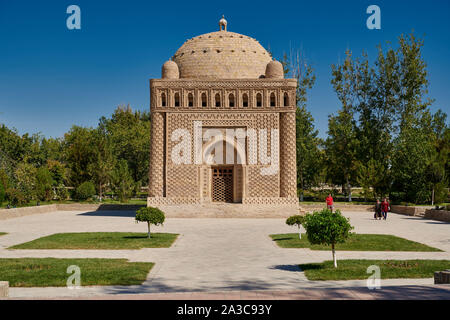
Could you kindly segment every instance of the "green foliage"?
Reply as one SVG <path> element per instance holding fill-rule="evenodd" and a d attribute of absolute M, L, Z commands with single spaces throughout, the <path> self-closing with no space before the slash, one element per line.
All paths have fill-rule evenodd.
<path fill-rule="evenodd" d="M 363 188 L 363 192 L 365 199 L 369 199 L 373 200 L 377 198 L 380 198 L 386 195 L 388 191 L 384 188 L 388 183 L 386 180 L 390 175 L 387 168 L 381 163 L 374 159 L 370 159 L 366 165 L 362 164 L 359 165 L 358 170 L 357 183 Z"/>
<path fill-rule="evenodd" d="M 15 171 L 16 185 L 18 186 L 15 188 L 21 195 L 21 197 L 15 197 L 17 198 L 19 205 L 22 201 L 22 196 L 26 204 L 27 203 L 36 198 L 36 175 L 37 169 L 25 159 L 25 161 L 18 164 Z M 17 192 L 13 192 L 13 194 L 17 195 Z"/>
<path fill-rule="evenodd" d="M 343 243 L 348 238 L 353 227 L 349 224 L 349 219 L 344 217 L 338 209 L 334 214 L 329 210 L 325 209 L 321 211 L 311 214 L 307 214 L 305 219 L 304 226 L 306 230 L 308 239 L 311 244 L 318 244 L 333 245 L 337 243 Z"/>
<path fill-rule="evenodd" d="M 65 165 L 65 164 L 60 161 L 51 159 L 50 158 L 47 162 L 47 167 L 51 175 L 52 181 L 54 186 L 63 185 L 66 183 L 67 177 L 66 171 L 67 169 Z"/>
<path fill-rule="evenodd" d="M 7 197 L 6 191 L 8 190 L 10 184 L 9 182 L 9 178 L 5 170 L 4 169 L 0 169 L 0 206 L 6 201 Z"/>
<path fill-rule="evenodd" d="M 53 180 L 50 172 L 46 167 L 42 167 L 38 169 L 37 168 L 36 179 L 36 195 L 38 200 L 44 201 L 48 201 L 52 200 L 53 196 Z"/>
<path fill-rule="evenodd" d="M 84 182 L 92 180 L 92 176 L 88 170 L 89 164 L 93 162 L 95 157 L 95 148 L 94 137 L 93 137 L 95 130 L 91 128 L 85 128 L 77 126 L 73 126 L 68 133 L 65 134 L 64 143 L 64 152 L 68 167 L 70 170 L 70 177 L 69 179 L 72 186 L 77 187 Z"/>
<path fill-rule="evenodd" d="M 314 120 L 311 114 L 306 108 L 307 100 L 307 93 L 313 86 L 315 82 L 315 77 L 313 68 L 309 66 L 297 50 L 296 55 L 292 50 L 289 55 L 285 54 L 281 62 L 284 67 L 284 72 L 286 76 L 297 80 L 296 97 L 296 141 L 297 163 L 297 185 L 301 194 L 303 191 L 319 184 L 321 176 L 321 170 L 323 155 L 320 149 L 322 141 L 318 136 L 318 131 L 314 126 Z"/>
<path fill-rule="evenodd" d="M 290 226 L 294 226 L 294 225 L 299 227 L 303 224 L 305 220 L 305 216 L 298 215 L 294 215 L 286 219 L 286 224 Z"/>
<path fill-rule="evenodd" d="M 165 217 L 164 213 L 160 209 L 152 207 L 145 207 L 137 210 L 136 213 L 135 220 L 139 222 L 148 222 L 153 225 L 161 225 L 164 223 Z"/>
<path fill-rule="evenodd" d="M 62 201 L 67 200 L 69 197 L 69 193 L 67 189 L 64 185 L 60 185 L 56 187 L 55 188 L 56 198 L 57 200 Z"/>
<path fill-rule="evenodd" d="M 6 190 L 6 195 L 11 205 L 16 206 L 20 206 L 25 204 L 29 202 L 29 201 L 22 192 L 21 190 L 14 188 L 10 188 Z"/>
<path fill-rule="evenodd" d="M 366 197 L 389 194 L 404 201 L 419 203 L 430 202 L 433 189 L 439 199 L 443 198 L 443 189 L 448 186 L 450 136 L 446 122 L 446 114 L 439 110 L 435 114 L 431 114 L 429 107 L 434 100 L 428 98 L 428 74 L 425 61 L 422 56 L 423 41 L 411 34 L 399 36 L 397 48 L 378 46 L 378 54 L 372 67 L 366 53 L 355 59 L 350 51 L 346 51 L 346 60 L 341 64 L 332 66 L 332 84 L 342 105 L 342 109 L 337 117 L 331 117 L 329 123 L 329 135 L 326 146 L 328 178 L 332 183 L 342 185 L 349 183 L 346 177 L 357 177 L 356 182 L 362 186 Z"/>
<path fill-rule="evenodd" d="M 136 215 L 135 218 L 136 222 L 147 222 L 148 226 L 148 238 L 151 238 L 150 227 L 152 225 L 161 225 L 164 223 L 165 217 L 164 213 L 160 209 L 152 207 L 144 207 L 136 211 Z"/>
<path fill-rule="evenodd" d="M 130 106 L 119 106 L 115 111 L 110 120 L 104 117 L 100 119 L 99 130 L 106 132 L 111 142 L 112 151 L 116 159 L 126 160 L 134 181 L 141 181 L 146 185 L 148 182 L 148 169 L 150 149 L 150 116 L 148 112 L 132 111 Z"/>
<path fill-rule="evenodd" d="M 92 161 L 88 166 L 88 172 L 92 177 L 98 187 L 99 197 L 103 197 L 103 186 L 110 180 L 112 171 L 114 167 L 116 159 L 113 154 L 112 143 L 106 134 L 99 129 L 97 129 L 93 134 L 93 139 L 95 146 L 94 155 Z"/>
<path fill-rule="evenodd" d="M 128 168 L 128 164 L 126 160 L 122 159 L 117 164 L 111 174 L 111 180 L 114 193 L 116 194 L 121 202 L 127 202 L 131 196 L 134 188 L 134 182 L 129 169 Z"/>
<path fill-rule="evenodd" d="M 78 186 L 76 189 L 75 196 L 77 200 L 87 200 L 91 198 L 95 195 L 95 188 L 94 184 L 90 181 L 86 181 Z"/>
<path fill-rule="evenodd" d="M 356 123 L 353 118 L 351 111 L 344 108 L 344 109 L 338 111 L 338 115 L 329 117 L 328 132 L 328 137 L 325 143 L 326 162 L 327 170 L 327 178 L 332 184 L 345 186 L 347 188 L 355 183 L 356 172 L 358 167 L 358 160 L 357 158 L 359 142 L 356 135 Z"/>

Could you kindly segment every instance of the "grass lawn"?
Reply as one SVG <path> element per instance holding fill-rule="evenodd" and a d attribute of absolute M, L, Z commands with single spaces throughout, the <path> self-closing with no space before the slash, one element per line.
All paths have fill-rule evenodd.
<path fill-rule="evenodd" d="M 326 261 L 321 263 L 302 264 L 298 266 L 305 272 L 305 276 L 310 280 L 346 280 L 367 279 L 373 273 L 367 274 L 367 268 L 371 265 L 376 265 L 380 267 L 381 279 L 416 278 L 432 278 L 435 271 L 441 271 L 450 268 L 450 260 L 337 260 L 338 269 L 333 267 L 333 261 Z"/>
<path fill-rule="evenodd" d="M 4 235 L 8 234 L 4 232 L 0 232 L 0 236 Z"/>
<path fill-rule="evenodd" d="M 336 250 L 353 251 L 442 251 L 442 250 L 428 246 L 424 244 L 412 241 L 391 235 L 375 234 L 358 234 L 352 233 L 345 243 L 336 245 Z M 312 250 L 330 250 L 331 247 L 326 245 L 311 245 L 306 236 L 306 234 L 302 234 L 302 239 L 299 240 L 298 233 L 291 233 L 287 234 L 274 234 L 269 236 L 277 243 L 277 245 L 283 248 L 309 248 Z"/>
<path fill-rule="evenodd" d="M 4 281 L 9 281 L 10 287 L 31 287 L 66 286 L 67 278 L 74 273 L 67 274 L 67 268 L 72 265 L 80 266 L 81 276 L 81 286 L 96 285 L 138 285 L 145 281 L 148 274 L 154 264 L 141 262 L 129 262 L 125 259 L 68 259 L 46 258 L 20 258 L 16 259 L 0 258 L 0 278 Z"/>
<path fill-rule="evenodd" d="M 84 233 L 58 233 L 36 239 L 32 241 L 16 245 L 8 249 L 130 249 L 153 248 L 167 248 L 171 246 L 179 234 L 167 233 L 152 233 L 152 236 L 149 240 L 146 233 L 116 232 L 86 232 Z"/>

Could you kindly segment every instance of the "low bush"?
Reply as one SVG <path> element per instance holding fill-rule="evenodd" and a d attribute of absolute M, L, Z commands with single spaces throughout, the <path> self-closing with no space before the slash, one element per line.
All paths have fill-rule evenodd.
<path fill-rule="evenodd" d="M 144 208 L 137 209 L 135 218 L 136 222 L 147 222 L 148 226 L 148 238 L 151 238 L 150 227 L 152 225 L 162 225 L 165 219 L 165 217 L 164 213 L 160 209 L 152 207 L 144 207 Z"/>
<path fill-rule="evenodd" d="M 89 181 L 83 183 L 76 188 L 75 197 L 78 200 L 87 200 L 91 198 L 95 195 L 95 187 L 93 183 Z"/>

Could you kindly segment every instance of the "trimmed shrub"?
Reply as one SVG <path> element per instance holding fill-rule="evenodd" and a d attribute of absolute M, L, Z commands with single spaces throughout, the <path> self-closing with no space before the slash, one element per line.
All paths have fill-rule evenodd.
<path fill-rule="evenodd" d="M 87 181 L 83 183 L 76 188 L 75 196 L 77 200 L 86 200 L 92 198 L 95 194 L 95 188 L 94 184 L 90 181 Z"/>
<path fill-rule="evenodd" d="M 305 216 L 298 215 L 294 215 L 286 219 L 286 224 L 290 226 L 297 226 L 299 230 L 299 239 L 301 239 L 301 226 L 304 222 L 305 220 Z"/>
<path fill-rule="evenodd" d="M 164 213 L 160 209 L 152 207 L 144 207 L 144 208 L 137 209 L 135 218 L 136 222 L 147 222 L 148 226 L 148 238 L 151 238 L 150 226 L 153 225 L 158 226 L 156 225 L 161 225 L 164 223 L 165 217 Z"/>
<path fill-rule="evenodd" d="M 343 216 L 339 210 L 337 210 L 333 213 L 327 209 L 322 210 L 322 211 L 311 214 L 307 214 L 306 216 L 304 225 L 307 232 L 308 241 L 312 244 L 322 244 L 331 245 L 334 264 L 335 268 L 337 268 L 337 263 L 335 251 L 335 244 L 344 242 L 348 238 L 353 227 L 349 224 L 349 219 Z"/>

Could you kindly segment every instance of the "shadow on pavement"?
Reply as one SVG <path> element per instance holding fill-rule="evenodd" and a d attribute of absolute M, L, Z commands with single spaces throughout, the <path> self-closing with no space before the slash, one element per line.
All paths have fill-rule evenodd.
<path fill-rule="evenodd" d="M 86 212 L 78 214 L 80 216 L 94 216 L 113 217 L 130 217 L 134 218 L 136 213 L 135 212 L 135 211 L 112 210 L 108 211 L 109 210 L 96 210 L 98 211 L 94 211 Z"/>

